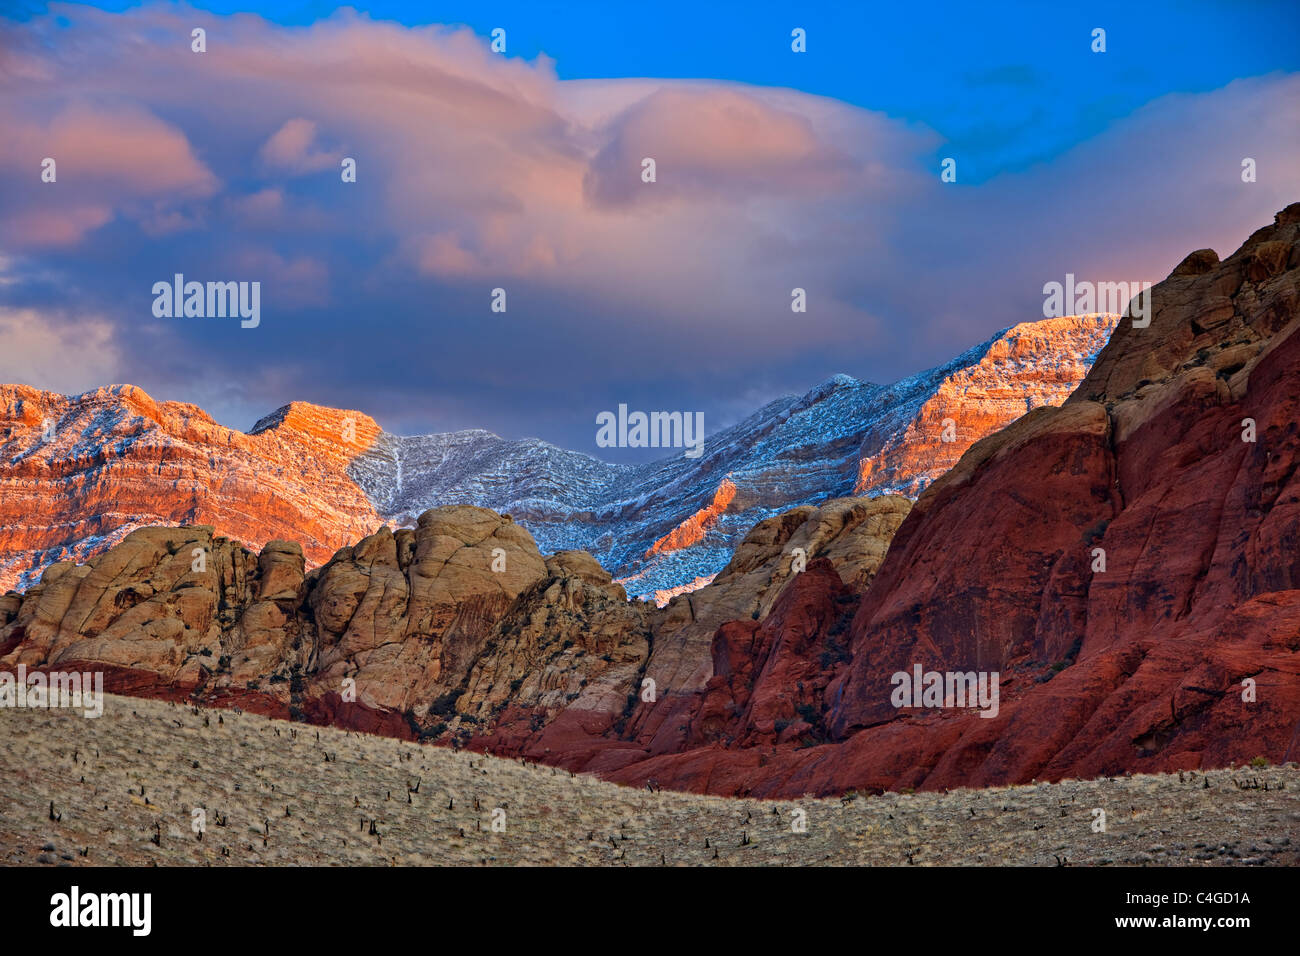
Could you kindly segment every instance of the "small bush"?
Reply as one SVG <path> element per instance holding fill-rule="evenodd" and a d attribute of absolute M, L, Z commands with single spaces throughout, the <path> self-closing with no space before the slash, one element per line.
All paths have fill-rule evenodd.
<path fill-rule="evenodd" d="M 430 706 L 429 713 L 435 716 L 446 717 L 454 715 L 455 711 L 455 704 L 459 694 L 453 691 L 445 694 L 436 699 Z"/>

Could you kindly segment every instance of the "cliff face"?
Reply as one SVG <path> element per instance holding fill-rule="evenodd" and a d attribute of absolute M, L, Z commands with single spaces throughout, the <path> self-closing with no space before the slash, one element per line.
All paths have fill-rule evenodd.
<path fill-rule="evenodd" d="M 707 746 L 652 758 L 612 775 L 628 783 L 653 777 L 663 785 L 777 796 L 848 789 L 938 788 L 1240 764 L 1259 755 L 1275 763 L 1300 758 L 1300 560 L 1300 207 L 1297 203 L 1222 262 L 1209 250 L 1192 253 L 1154 292 L 1154 320 L 1144 330 L 1124 321 L 1080 387 L 1062 407 L 1037 410 L 974 446 L 918 499 L 850 624 L 849 663 L 835 667 L 818 700 L 806 702 L 807 748 Z M 743 709 L 762 692 L 760 664 L 787 645 L 815 652 L 833 635 L 838 590 L 806 575 L 761 625 L 728 625 L 714 641 L 718 671 L 698 713 L 741 739 L 761 740 L 764 728 Z M 994 718 L 967 708 L 894 707 L 892 675 L 922 671 L 999 673 L 1000 705 Z"/>
<path fill-rule="evenodd" d="M 978 349 L 958 359 L 928 392 L 899 404 L 906 417 L 896 415 L 871 426 L 859 447 L 854 495 L 878 493 L 883 489 L 915 497 L 954 465 L 975 441 L 992 434 L 1033 409 L 1062 404 L 1079 384 L 1116 327 L 1117 315 L 1093 314 L 1028 322 L 1012 327 Z M 908 391 L 909 379 L 887 391 Z"/>
<path fill-rule="evenodd" d="M 388 435 L 364 414 L 293 403 L 259 422 L 248 434 L 221 427 L 195 406 L 156 402 L 136 387 L 114 386 L 71 398 L 20 386 L 0 386 L 0 589 L 29 586 L 56 560 L 83 560 L 119 542 L 135 527 L 210 523 L 219 535 L 260 547 L 275 538 L 300 542 L 309 567 L 323 564 L 337 550 L 381 526 L 413 527 L 419 515 L 436 506 L 476 505 L 514 516 L 546 553 L 585 549 L 637 596 L 681 591 L 720 572 L 751 527 L 792 507 L 846 495 L 915 494 L 950 466 L 971 442 L 1041 404 L 1058 404 L 1079 381 L 1114 326 L 1115 317 L 1091 316 L 1028 323 L 1008 330 L 943 366 L 884 389 L 840 375 L 800 397 L 780 398 L 733 427 L 708 435 L 701 459 L 671 458 L 641 466 L 616 466 L 535 440 L 507 441 L 483 431 L 404 437 Z"/>
<path fill-rule="evenodd" d="M 908 782 L 929 786 L 1217 765 L 1264 755 L 1280 761 L 1298 756 L 1300 715 L 1300 478 L 1300 335 L 1300 205 L 1293 205 L 1223 262 L 1208 250 L 1191 254 L 1154 292 L 1154 317 L 1148 329 L 1124 321 L 1076 393 L 1059 409 L 1042 409 L 978 444 L 919 500 L 854 621 L 853 666 L 831 689 L 830 729 L 838 739 L 883 736 L 872 725 L 906 723 L 889 703 L 889 674 L 918 663 L 941 670 L 1001 670 L 1005 702 L 998 720 L 971 718 L 941 754 L 919 746 Z"/>
<path fill-rule="evenodd" d="M 137 387 L 113 386 L 72 398 L 21 386 L 3 385 L 0 394 L 0 588 L 35 582 L 50 563 L 85 559 L 121 542 L 132 529 L 150 525 L 212 524 L 227 536 L 259 545 L 281 537 L 299 542 L 311 563 L 321 564 L 337 549 L 372 531 L 382 520 L 358 486 L 345 474 L 349 462 L 381 434 L 377 425 L 363 414 L 294 403 L 262 422 L 248 435 L 219 425 L 197 407 L 175 402 L 157 403 Z"/>
<path fill-rule="evenodd" d="M 276 716 L 295 716 L 410 737 L 436 723 L 438 701 L 457 695 L 472 673 L 495 654 L 487 645 L 511 608 L 524 616 L 554 597 L 553 613 L 559 614 L 559 595 L 599 596 L 618 618 L 621 640 L 645 614 L 585 554 L 542 558 L 525 530 L 491 511 L 462 506 L 426 513 L 415 529 L 381 530 L 342 550 L 321 568 L 305 574 L 303 552 L 295 543 L 272 541 L 258 554 L 213 533 L 211 526 L 139 529 L 85 565 L 56 564 L 19 600 L 11 599 L 0 630 L 0 667 L 106 670 L 109 689 L 235 703 Z M 516 671 L 534 662 L 522 653 L 514 663 Z"/>
<path fill-rule="evenodd" d="M 730 563 L 707 587 L 674 599 L 655 617 L 654 650 L 644 675 L 655 681 L 657 697 L 652 706 L 637 705 L 630 716 L 624 736 L 645 753 L 628 752 L 621 758 L 679 752 L 689 745 L 701 694 L 716 673 L 716 636 L 723 623 L 737 621 L 747 625 L 767 617 L 784 591 L 823 563 L 849 593 L 859 594 L 868 586 L 885 557 L 890 541 L 912 505 L 902 496 L 885 496 L 873 499 L 836 499 L 818 507 L 804 506 L 759 522 L 739 545 Z"/>

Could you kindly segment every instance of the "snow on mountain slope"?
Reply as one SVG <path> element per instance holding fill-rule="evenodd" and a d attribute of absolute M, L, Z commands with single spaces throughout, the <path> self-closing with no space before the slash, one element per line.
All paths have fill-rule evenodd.
<path fill-rule="evenodd" d="M 635 595 L 648 596 L 715 575 L 727 563 L 736 543 L 756 522 L 796 506 L 848 495 L 918 494 L 974 442 L 1041 404 L 1060 404 L 1083 377 L 1118 321 L 1114 315 L 1090 315 L 1025 323 L 1003 331 L 945 364 L 884 388 L 837 374 L 801 396 L 777 399 L 736 425 L 707 437 L 703 456 L 693 460 L 680 453 L 646 465 L 618 466 L 534 440 L 508 441 L 482 431 L 402 438 L 387 435 L 349 469 L 376 505 L 393 523 L 410 523 L 421 511 L 439 504 L 469 503 L 510 514 L 533 534 L 543 552 L 570 549 L 588 550 Z M 944 441 L 944 422 L 951 419 L 950 441 Z"/>
<path fill-rule="evenodd" d="M 693 460 L 678 453 L 644 465 L 615 465 L 535 439 L 507 440 L 482 430 L 419 436 L 391 436 L 365 414 L 293 403 L 260 420 L 248 434 L 220 426 L 193 405 L 155 402 L 139 388 L 115 385 L 72 398 L 21 386 L 0 386 L 0 587 L 30 586 L 52 562 L 96 555 L 141 525 L 196 523 L 256 546 L 276 538 L 300 541 L 309 562 L 316 565 L 381 524 L 410 525 L 428 507 L 474 503 L 510 515 L 532 533 L 543 552 L 586 549 L 637 597 L 685 590 L 723 569 L 740 539 L 756 522 L 796 506 L 848 495 L 916 494 L 954 463 L 970 444 L 1041 404 L 1060 404 L 1081 380 L 1118 321 L 1116 316 L 1092 315 L 1026 323 L 1007 329 L 942 366 L 883 387 L 837 374 L 801 396 L 778 398 L 735 425 L 706 436 L 703 454 Z"/>

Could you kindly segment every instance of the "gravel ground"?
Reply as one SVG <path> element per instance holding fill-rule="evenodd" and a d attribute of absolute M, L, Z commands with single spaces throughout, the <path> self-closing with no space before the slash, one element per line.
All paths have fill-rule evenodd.
<path fill-rule="evenodd" d="M 1295 865 L 1300 863 L 1300 768 L 1294 765 L 929 793 L 776 801 L 718 798 L 630 789 L 547 767 L 224 711 L 108 696 L 103 717 L 89 720 L 69 711 L 1 709 L 0 862 L 7 865 L 567 864 L 588 865 L 995 865 Z M 194 833 L 195 809 L 205 812 L 205 833 Z M 1095 832 L 1096 809 L 1105 810 L 1105 832 Z"/>

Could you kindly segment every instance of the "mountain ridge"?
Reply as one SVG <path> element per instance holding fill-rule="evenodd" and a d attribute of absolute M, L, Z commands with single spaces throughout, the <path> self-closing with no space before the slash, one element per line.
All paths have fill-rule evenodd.
<path fill-rule="evenodd" d="M 886 387 L 834 374 L 804 393 L 774 399 L 741 421 L 708 437 L 698 461 L 678 455 L 638 465 L 612 463 L 538 439 L 506 439 L 481 429 L 408 436 L 391 435 L 366 413 L 293 401 L 260 418 L 247 433 L 222 426 L 196 405 L 156 401 L 135 385 L 105 386 L 70 397 L 21 386 L 0 386 L 0 497 L 0 521 L 0 587 L 28 586 L 55 560 L 82 560 L 119 541 L 135 527 L 173 523 L 211 523 L 224 534 L 259 545 L 281 537 L 301 541 L 309 564 L 321 565 L 336 551 L 382 524 L 410 527 L 431 506 L 466 503 L 511 515 L 530 530 L 543 551 L 586 550 L 640 598 L 676 591 L 720 572 L 750 527 L 789 508 L 840 497 L 898 493 L 914 496 L 976 439 L 1038 405 L 1062 402 L 1114 325 L 1114 317 L 1084 315 L 1012 326 L 946 363 Z M 940 441 L 942 420 L 953 417 L 952 442 Z M 1013 346 L 1028 337 L 1042 354 Z M 43 441 L 45 420 L 54 422 L 54 439 Z"/>

